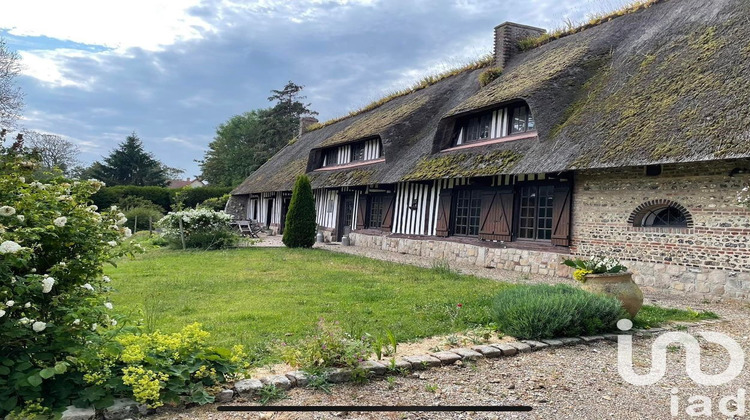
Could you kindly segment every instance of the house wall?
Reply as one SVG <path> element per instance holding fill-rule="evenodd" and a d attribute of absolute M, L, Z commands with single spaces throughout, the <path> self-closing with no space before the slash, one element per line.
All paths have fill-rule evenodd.
<path fill-rule="evenodd" d="M 643 285 L 672 290 L 741 298 L 750 298 L 750 209 L 738 206 L 736 199 L 737 192 L 750 181 L 747 174 L 728 175 L 735 168 L 750 168 L 750 160 L 730 161 L 664 166 L 660 176 L 646 176 L 643 168 L 627 168 L 577 172 L 573 200 L 572 243 L 571 252 L 582 256 L 609 255 L 621 259 L 634 273 L 635 281 Z M 647 201 L 660 199 L 670 200 L 680 204 L 692 215 L 693 227 L 680 229 L 633 227 L 628 219 L 636 208 Z"/>

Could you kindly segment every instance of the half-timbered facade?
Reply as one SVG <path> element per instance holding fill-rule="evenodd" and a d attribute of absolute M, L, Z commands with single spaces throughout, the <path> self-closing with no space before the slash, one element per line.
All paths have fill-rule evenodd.
<path fill-rule="evenodd" d="M 742 0 L 727 0 L 707 6 L 700 0 L 661 0 L 644 9 L 521 52 L 518 40 L 543 33 L 541 29 L 510 23 L 495 27 L 495 66 L 502 67 L 502 75 L 484 87 L 478 81 L 485 68 L 471 68 L 356 115 L 306 130 L 235 189 L 226 209 L 239 217 L 254 219 L 277 231 L 282 230 L 294 177 L 306 172 L 314 188 L 317 224 L 329 242 L 348 234 L 355 246 L 365 246 L 545 275 L 567 275 L 567 268 L 560 264 L 561 255 L 609 255 L 623 259 L 643 285 L 691 292 L 744 298 L 750 295 L 750 212 L 737 204 L 736 193 L 750 181 L 750 79 L 740 70 L 749 68 L 750 4 Z"/>

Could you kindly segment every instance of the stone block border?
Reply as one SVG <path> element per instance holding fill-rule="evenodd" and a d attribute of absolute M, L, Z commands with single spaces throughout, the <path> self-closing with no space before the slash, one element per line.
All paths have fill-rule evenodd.
<path fill-rule="evenodd" d="M 617 341 L 618 334 L 602 334 L 602 335 L 536 340 L 524 340 L 491 344 L 477 345 L 467 348 L 458 348 L 420 355 L 402 357 L 395 359 L 393 366 L 397 372 L 425 370 L 431 368 L 454 364 L 460 361 L 475 361 L 482 358 L 510 357 L 518 354 L 551 349 L 566 346 L 586 344 L 604 340 Z M 215 397 L 215 403 L 227 403 L 238 397 L 253 397 L 263 386 L 272 385 L 285 390 L 297 387 L 305 387 L 308 383 L 308 376 L 303 371 L 293 371 L 284 374 L 255 379 L 251 378 L 238 381 L 230 388 L 221 390 Z M 93 420 L 97 418 L 108 420 L 122 420 L 140 415 L 152 414 L 153 410 L 147 410 L 146 406 L 131 400 L 120 399 L 112 406 L 97 413 L 93 408 L 78 409 L 71 405 L 62 415 L 61 420 Z M 391 368 L 390 360 L 377 361 L 369 360 L 361 363 L 360 367 L 369 372 L 374 377 L 385 376 Z M 333 383 L 344 383 L 352 380 L 352 373 L 350 369 L 336 368 L 328 371 L 328 380 Z M 620 334 L 628 334 L 638 337 L 646 337 L 674 329 L 670 327 L 665 328 L 635 329 Z M 719 323 L 729 320 L 705 320 L 693 323 L 678 323 L 686 327 L 694 327 Z"/>
<path fill-rule="evenodd" d="M 419 355 L 396 358 L 392 365 L 397 372 L 425 370 L 431 368 L 454 364 L 460 361 L 475 361 L 482 358 L 489 358 L 510 357 L 518 354 L 551 349 L 566 346 L 587 344 L 605 340 L 616 341 L 619 334 L 602 334 L 600 335 L 537 340 L 524 340 L 491 344 L 477 345 L 467 348 L 457 348 Z M 248 379 L 236 382 L 232 390 L 235 397 L 239 396 L 250 397 L 266 384 L 278 384 L 284 389 L 289 389 L 293 387 L 304 387 L 307 383 L 307 376 L 302 371 L 294 371 L 285 374 L 260 379 Z M 361 363 L 360 367 L 366 370 L 374 377 L 385 376 L 391 369 L 391 359 L 378 361 L 369 360 Z M 333 383 L 344 383 L 351 380 L 351 369 L 336 368 L 329 371 L 329 381 Z M 672 326 L 663 328 L 641 329 L 635 328 L 629 331 L 620 333 L 640 337 L 647 337 L 674 329 Z M 719 323 L 728 321 L 719 319 L 677 324 L 687 327 L 694 327 Z M 228 389 L 217 395 L 228 396 Z M 279 380 L 284 375 L 289 381 Z"/>

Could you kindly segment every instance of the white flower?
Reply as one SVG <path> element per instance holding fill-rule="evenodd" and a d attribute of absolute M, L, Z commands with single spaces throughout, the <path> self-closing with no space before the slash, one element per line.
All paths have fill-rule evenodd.
<path fill-rule="evenodd" d="M 29 302 L 27 302 L 24 306 L 24 308 L 29 308 L 31 307 L 31 303 Z"/>
<path fill-rule="evenodd" d="M 63 216 L 56 218 L 53 223 L 54 223 L 55 226 L 59 227 L 63 227 L 65 226 L 67 222 L 67 218 Z"/>
<path fill-rule="evenodd" d="M 126 227 L 123 230 L 123 234 L 125 238 L 128 238 L 132 236 L 132 232 L 130 228 Z"/>
<path fill-rule="evenodd" d="M 23 325 L 25 325 L 32 321 L 28 319 L 30 318 L 24 317 L 20 319 L 19 318 L 19 323 Z"/>
<path fill-rule="evenodd" d="M 12 300 L 10 300 L 5 303 L 5 304 L 7 307 L 11 307 L 14 306 L 15 302 Z"/>
<path fill-rule="evenodd" d="M 15 208 L 14 208 L 10 206 L 3 206 L 1 207 L 0 208 L 0 216 L 11 216 L 15 214 L 16 212 Z"/>
<path fill-rule="evenodd" d="M 42 290 L 43 293 L 49 293 L 52 289 L 52 288 L 56 281 L 53 277 L 47 277 L 42 280 L 43 289 Z"/>
<path fill-rule="evenodd" d="M 18 218 L 19 222 L 24 222 L 25 220 L 25 216 L 23 215 L 17 215 L 17 220 Z"/>
<path fill-rule="evenodd" d="M 93 323 L 91 326 L 91 330 L 94 331 L 97 329 L 98 325 L 97 323 Z"/>
<path fill-rule="evenodd" d="M 94 291 L 94 287 L 91 284 L 87 283 L 83 285 L 79 287 L 81 287 L 88 290 L 93 291 Z"/>
<path fill-rule="evenodd" d="M 107 309 L 112 310 L 113 308 L 113 304 L 110 302 L 105 302 L 104 305 Z"/>
<path fill-rule="evenodd" d="M 102 280 L 107 283 L 108 283 L 112 280 L 107 276 L 106 275 L 102 277 Z"/>
<path fill-rule="evenodd" d="M 40 332 L 46 329 L 47 324 L 45 322 L 37 321 L 32 324 L 32 329 L 36 332 Z"/>
<path fill-rule="evenodd" d="M 4 241 L 0 246 L 0 254 L 7 254 L 9 253 L 14 254 L 21 250 L 22 248 L 19 244 L 13 241 Z"/>
<path fill-rule="evenodd" d="M 98 206 L 92 204 L 88 206 L 88 210 L 92 211 L 93 212 L 97 211 L 98 210 Z"/>
<path fill-rule="evenodd" d="M 114 241 L 109 241 L 108 244 L 109 245 L 112 247 L 114 247 L 118 245 L 118 243 L 117 242 L 113 240 Z"/>
<path fill-rule="evenodd" d="M 113 318 L 110 322 L 112 326 L 116 326 L 117 325 L 117 321 L 114 319 Z"/>
<path fill-rule="evenodd" d="M 118 207 L 114 205 L 112 206 L 111 206 L 110 210 L 113 211 L 117 211 L 118 209 Z"/>
<path fill-rule="evenodd" d="M 71 323 L 74 325 L 79 325 L 81 321 L 80 319 L 76 319 Z"/>
<path fill-rule="evenodd" d="M 116 221 L 117 226 L 118 225 L 122 225 L 126 223 L 127 222 L 127 218 L 123 216 Z"/>
<path fill-rule="evenodd" d="M 21 183 L 25 183 L 25 177 L 21 177 L 23 176 L 19 177 L 19 179 Z"/>
<path fill-rule="evenodd" d="M 29 186 L 35 188 L 42 189 L 42 190 L 46 188 L 47 187 L 43 184 L 37 181 L 34 181 L 30 183 Z"/>
<path fill-rule="evenodd" d="M 4 310 L 0 310 L 0 317 L 3 317 L 6 313 L 6 311 Z"/>

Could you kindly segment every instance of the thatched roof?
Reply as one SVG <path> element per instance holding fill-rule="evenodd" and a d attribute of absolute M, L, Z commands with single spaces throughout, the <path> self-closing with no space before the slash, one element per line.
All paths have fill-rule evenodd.
<path fill-rule="evenodd" d="M 463 73 L 363 114 L 303 135 L 296 143 L 285 148 L 235 190 L 235 194 L 290 189 L 295 174 L 303 172 L 310 150 L 329 144 L 336 144 L 379 134 L 383 140 L 386 162 L 347 171 L 310 172 L 314 187 L 390 183 L 405 180 L 496 174 L 554 172 L 573 169 L 616 167 L 750 157 L 750 78 L 746 74 L 750 64 L 750 2 L 746 0 L 669 0 L 516 55 L 499 78 L 480 90 L 477 80 L 480 70 Z M 520 99 L 527 101 L 535 117 L 538 137 L 476 148 L 440 153 L 449 143 L 457 117 Z"/>

